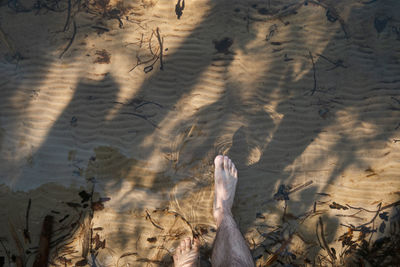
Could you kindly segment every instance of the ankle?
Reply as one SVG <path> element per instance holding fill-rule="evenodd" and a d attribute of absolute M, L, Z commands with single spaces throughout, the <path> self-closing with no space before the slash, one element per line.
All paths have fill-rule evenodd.
<path fill-rule="evenodd" d="M 214 217 L 217 228 L 218 229 L 224 219 L 228 217 L 232 218 L 232 214 L 230 210 L 229 209 L 219 208 L 214 210 Z"/>

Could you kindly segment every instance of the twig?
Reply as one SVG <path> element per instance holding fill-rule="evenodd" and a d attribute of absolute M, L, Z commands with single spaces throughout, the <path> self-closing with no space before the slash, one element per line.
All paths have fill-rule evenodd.
<path fill-rule="evenodd" d="M 25 243 L 27 240 L 30 244 L 31 242 L 31 241 L 29 229 L 29 214 L 31 206 L 31 199 L 29 199 L 28 204 L 28 205 L 25 218 L 26 218 L 26 226 L 23 232 L 24 233 Z"/>
<path fill-rule="evenodd" d="M 157 60 L 158 58 L 158 56 L 157 55 L 153 55 L 153 58 L 149 59 L 150 60 L 144 61 L 142 62 L 138 55 L 136 55 L 137 62 L 135 66 L 130 69 L 129 72 L 133 71 L 134 69 L 140 65 L 146 64 L 151 62 L 151 61 L 155 60 L 155 62 L 153 62 L 153 64 L 149 65 L 152 67 Z"/>
<path fill-rule="evenodd" d="M 142 101 L 144 102 L 135 107 L 135 111 L 136 110 L 141 107 L 148 104 L 153 104 L 161 108 L 163 108 L 163 107 L 162 105 L 152 101 Z"/>
<path fill-rule="evenodd" d="M 164 230 L 164 228 L 155 223 L 152 219 L 147 209 L 146 210 L 146 219 L 149 219 L 152 224 L 152 225 L 161 230 Z"/>
<path fill-rule="evenodd" d="M 268 258 L 265 264 L 265 266 L 269 266 L 274 262 L 277 260 L 278 256 L 287 246 L 290 242 L 293 236 L 292 234 L 276 251 Z"/>
<path fill-rule="evenodd" d="M 68 0 L 68 3 L 67 16 L 66 22 L 63 29 L 63 32 L 65 32 L 69 26 L 70 21 L 71 7 L 71 0 Z"/>
<path fill-rule="evenodd" d="M 309 51 L 309 55 L 313 66 L 313 71 L 314 85 L 313 90 L 312 90 L 311 94 L 312 96 L 315 92 L 317 88 L 316 74 L 316 70 L 315 63 L 313 57 L 311 53 L 311 51 Z"/>
<path fill-rule="evenodd" d="M 95 25 L 96 26 L 90 26 L 94 29 L 99 30 L 104 32 L 108 32 L 111 31 L 107 28 Z"/>
<path fill-rule="evenodd" d="M 149 117 L 138 113 L 129 112 L 125 112 L 120 114 L 125 114 L 132 115 L 136 116 L 145 120 L 153 126 L 153 127 L 158 128 L 158 126 L 147 118 Z"/>
<path fill-rule="evenodd" d="M 201 236 L 192 226 L 186 218 L 180 214 L 178 212 L 174 211 L 167 210 L 167 213 L 175 215 L 177 217 L 181 218 L 189 227 L 192 233 L 193 238 L 197 238 L 197 237 Z"/>
<path fill-rule="evenodd" d="M 360 207 L 355 207 L 351 206 L 348 204 L 345 205 L 351 209 L 361 210 L 372 213 L 375 213 L 376 211 L 367 210 L 367 209 Z"/>
<path fill-rule="evenodd" d="M 289 194 L 293 193 L 308 186 L 312 184 L 314 182 L 311 180 L 303 184 L 298 186 L 295 188 L 291 189 L 288 193 Z"/>
<path fill-rule="evenodd" d="M 160 70 L 163 70 L 163 38 L 161 38 L 159 31 L 159 30 L 158 26 L 156 30 L 156 34 L 159 44 L 159 51 L 160 55 L 159 53 L 160 65 Z"/>
<path fill-rule="evenodd" d="M 316 234 L 317 240 L 319 244 L 319 245 L 322 249 L 325 247 L 323 247 L 319 237 L 318 229 L 319 225 L 319 222 L 317 222 L 316 227 Z"/>
<path fill-rule="evenodd" d="M 151 35 L 149 39 L 149 49 L 152 55 L 155 56 L 156 56 L 154 52 L 153 53 L 151 44 L 152 38 L 154 34 L 154 30 L 153 30 Z"/>
<path fill-rule="evenodd" d="M 73 34 L 68 44 L 64 50 L 60 55 L 59 58 L 61 59 L 67 50 L 69 49 L 73 42 L 75 38 L 77 29 L 76 24 L 74 19 L 73 22 L 73 26 L 74 26 L 73 30 Z"/>
<path fill-rule="evenodd" d="M 330 63 L 334 65 L 335 66 L 329 69 L 326 70 L 329 71 L 339 67 L 347 68 L 347 66 L 343 65 L 343 61 L 341 60 L 340 59 L 335 62 L 333 61 L 321 54 L 316 54 L 320 57 L 324 59 Z"/>
<path fill-rule="evenodd" d="M 376 213 L 372 219 L 368 222 L 358 226 L 357 228 L 362 228 L 362 227 L 374 222 L 374 221 L 380 212 L 381 210 L 381 204 L 383 203 L 379 203 L 378 207 L 378 211 L 377 209 Z"/>
<path fill-rule="evenodd" d="M 359 211 L 353 214 L 350 215 L 346 215 L 338 214 L 334 216 L 341 217 L 349 217 L 363 220 L 365 219 L 357 216 L 355 216 L 361 212 L 363 211 L 361 210 L 359 210 Z"/>
<path fill-rule="evenodd" d="M 336 260 L 336 255 L 333 254 L 328 245 L 324 235 L 324 229 L 323 222 L 321 217 L 319 217 L 319 221 L 321 234 L 321 238 L 323 243 L 322 243 L 324 247 L 332 261 L 333 264 Z"/>

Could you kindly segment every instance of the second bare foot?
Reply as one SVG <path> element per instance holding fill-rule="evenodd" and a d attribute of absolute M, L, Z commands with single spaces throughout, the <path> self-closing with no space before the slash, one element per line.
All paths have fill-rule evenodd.
<path fill-rule="evenodd" d="M 192 241 L 188 236 L 186 239 L 182 240 L 180 244 L 177 248 L 173 257 L 174 261 L 174 266 L 177 267 L 196 267 L 198 266 L 199 258 L 199 241 L 198 239 L 194 239 L 192 245 Z"/>
<path fill-rule="evenodd" d="M 215 167 L 215 192 L 213 212 L 214 218 L 216 222 L 217 227 L 219 226 L 223 218 L 224 214 L 230 214 L 234 199 L 237 181 L 237 171 L 233 162 L 226 156 L 219 155 L 214 159 Z"/>

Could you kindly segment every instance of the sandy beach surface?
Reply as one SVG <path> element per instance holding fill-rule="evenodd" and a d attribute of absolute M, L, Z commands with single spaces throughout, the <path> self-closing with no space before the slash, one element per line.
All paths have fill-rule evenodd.
<path fill-rule="evenodd" d="M 171 266 L 173 251 L 181 239 L 187 236 L 200 236 L 202 265 L 209 266 L 209 259 L 216 230 L 212 214 L 214 157 L 219 154 L 227 155 L 236 163 L 239 175 L 233 214 L 250 248 L 257 266 L 340 266 L 356 258 L 367 266 L 376 266 L 370 256 L 356 257 L 356 252 L 365 249 L 383 264 L 396 257 L 388 251 L 379 259 L 375 240 L 393 240 L 400 235 L 400 178 L 400 2 L 395 0 L 308 1 L 294 0 L 239 1 L 177 0 L 41 0 L 37 2 L 22 0 L 4 1 L 0 6 L 0 266 L 32 266 L 37 253 L 44 217 L 52 216 L 49 262 L 51 266 Z"/>

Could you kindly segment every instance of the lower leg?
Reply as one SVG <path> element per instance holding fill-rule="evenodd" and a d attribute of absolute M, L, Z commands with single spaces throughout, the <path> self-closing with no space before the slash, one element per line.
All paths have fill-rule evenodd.
<path fill-rule="evenodd" d="M 231 212 L 237 181 L 237 171 L 234 165 L 228 157 L 217 156 L 215 160 L 215 188 L 214 211 L 214 217 L 216 221 L 217 228 L 217 232 L 213 247 L 212 256 L 212 266 L 255 266 L 249 249 L 232 216 Z"/>

